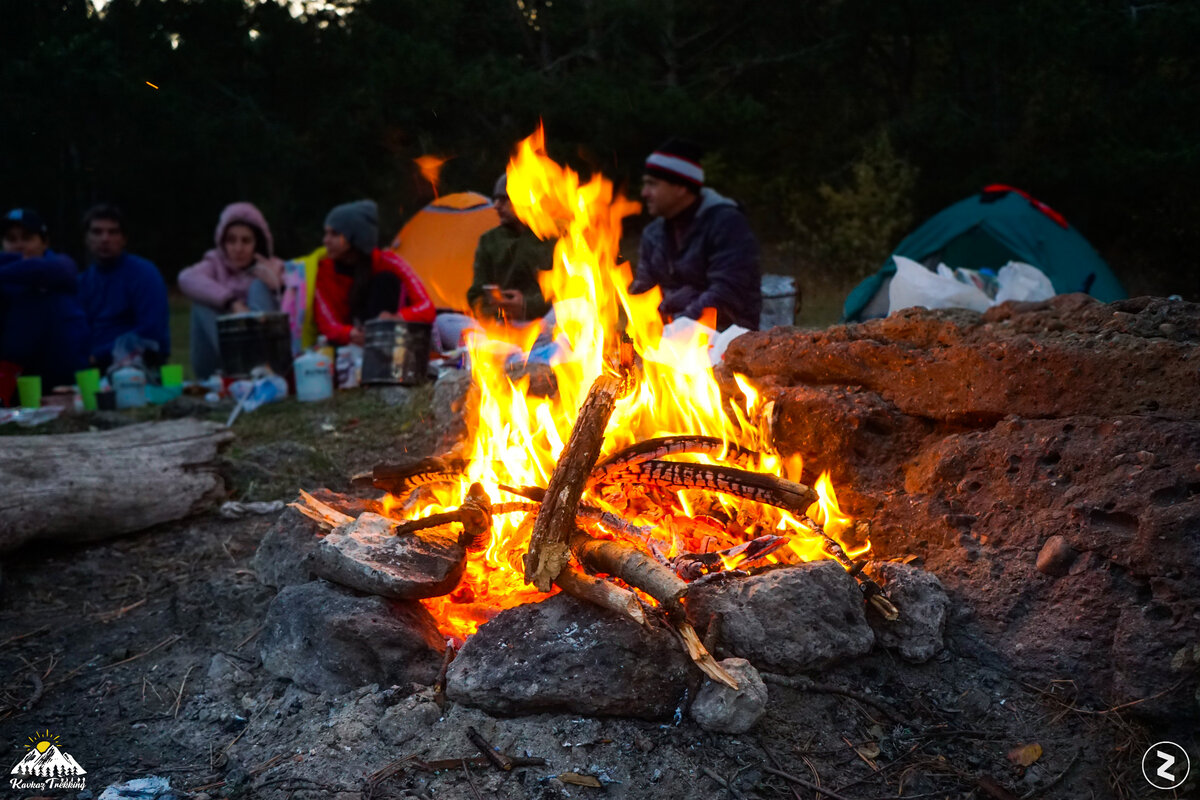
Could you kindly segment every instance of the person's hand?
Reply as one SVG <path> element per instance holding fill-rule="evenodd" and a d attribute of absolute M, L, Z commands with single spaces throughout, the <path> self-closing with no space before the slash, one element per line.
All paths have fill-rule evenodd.
<path fill-rule="evenodd" d="M 229 306 L 229 313 L 247 313 L 251 310 L 245 301 L 240 300 L 233 300 Z"/>
<path fill-rule="evenodd" d="M 384 311 L 378 314 L 377 319 L 386 320 L 402 320 L 403 318 L 397 313 Z"/>
<path fill-rule="evenodd" d="M 524 318 L 525 304 L 525 299 L 522 293 L 517 290 L 502 290 L 500 293 L 500 298 L 497 304 L 499 310 L 505 317 L 515 320 L 520 320 Z"/>
<path fill-rule="evenodd" d="M 261 254 L 255 253 L 255 262 L 251 269 L 251 273 L 273 291 L 278 291 L 282 286 L 284 270 L 285 270 L 283 261 L 276 257 L 266 257 Z"/>
<path fill-rule="evenodd" d="M 363 327 L 357 325 L 352 328 L 349 337 L 350 344 L 361 346 L 365 345 L 365 332 Z"/>

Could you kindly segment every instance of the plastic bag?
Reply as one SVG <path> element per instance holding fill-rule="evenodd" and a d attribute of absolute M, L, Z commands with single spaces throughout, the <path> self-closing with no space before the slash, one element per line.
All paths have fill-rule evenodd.
<path fill-rule="evenodd" d="M 898 269 L 889 286 L 889 313 L 908 307 L 921 306 L 931 309 L 950 308 L 965 308 L 982 312 L 995 305 L 1009 300 L 1028 301 L 1044 300 L 1054 295 L 1055 291 L 1048 277 L 1038 268 L 1022 262 L 1010 262 L 1000 269 L 994 279 L 983 271 L 961 269 L 953 270 L 945 264 L 939 264 L 935 274 L 917 262 L 902 256 L 892 256 Z"/>

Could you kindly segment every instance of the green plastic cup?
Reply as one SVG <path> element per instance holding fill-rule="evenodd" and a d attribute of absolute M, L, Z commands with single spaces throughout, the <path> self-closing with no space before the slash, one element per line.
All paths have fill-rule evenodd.
<path fill-rule="evenodd" d="M 89 411 L 97 409 L 96 394 L 99 388 L 100 372 L 98 368 L 91 368 L 75 372 L 75 375 L 84 409 Z"/>
<path fill-rule="evenodd" d="M 21 407 L 30 408 L 37 408 L 41 406 L 42 384 L 40 376 L 20 376 L 17 380 L 19 398 Z"/>
<path fill-rule="evenodd" d="M 181 365 L 173 364 L 162 365 L 160 372 L 161 384 L 163 387 L 178 386 L 182 385 L 183 379 L 183 370 Z"/>

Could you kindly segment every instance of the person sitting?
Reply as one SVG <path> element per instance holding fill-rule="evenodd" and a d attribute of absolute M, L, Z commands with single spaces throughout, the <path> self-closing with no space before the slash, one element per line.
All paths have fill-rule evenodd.
<path fill-rule="evenodd" d="M 44 388 L 74 383 L 74 372 L 85 367 L 88 359 L 88 331 L 86 319 L 77 299 L 78 273 L 75 264 L 68 256 L 49 250 L 48 226 L 33 209 L 15 209 L 3 217 L 3 246 L 0 255 L 0 360 L 16 364 L 26 374 L 41 376 Z"/>
<path fill-rule="evenodd" d="M 396 253 L 378 248 L 377 206 L 373 200 L 361 200 L 336 206 L 325 219 L 323 242 L 327 256 L 319 262 L 315 290 L 314 313 L 319 333 L 333 345 L 364 344 L 364 322 L 378 318 L 395 319 L 418 323 L 433 323 L 436 309 L 425 287 L 411 266 Z"/>
<path fill-rule="evenodd" d="M 501 175 L 494 185 L 493 203 L 501 224 L 481 235 L 476 247 L 473 265 L 473 281 L 467 292 L 467 301 L 473 316 L 455 313 L 438 314 L 435 330 L 435 342 L 444 351 L 449 352 L 462 345 L 463 334 L 469 330 L 483 330 L 476 320 L 493 320 L 520 326 L 530 321 L 545 317 L 551 310 L 551 305 L 542 294 L 537 275 L 553 266 L 554 240 L 542 241 L 517 217 L 507 191 L 507 175 Z"/>
<path fill-rule="evenodd" d="M 103 369 L 112 363 L 114 345 L 119 336 L 133 333 L 148 346 L 142 357 L 149 367 L 165 363 L 170 353 L 169 314 L 165 281 L 154 263 L 124 250 L 127 242 L 122 212 L 116 206 L 101 204 L 90 209 L 84 216 L 85 240 L 92 262 L 79 279 L 79 300 L 85 312 L 91 335 L 89 362 Z"/>
<path fill-rule="evenodd" d="M 257 207 L 247 201 L 227 205 L 220 215 L 215 233 L 216 247 L 207 251 L 201 261 L 180 271 L 178 284 L 183 294 L 192 300 L 190 332 L 190 354 L 193 371 L 197 379 L 204 380 L 222 366 L 216 318 L 223 314 L 278 310 L 278 293 L 282 286 L 284 266 L 282 261 L 274 256 L 273 241 L 267 221 Z"/>
<path fill-rule="evenodd" d="M 648 213 L 656 217 L 643 231 L 636 272 L 629 291 L 637 295 L 659 285 L 663 295 L 658 309 L 665 323 L 677 318 L 699 319 L 706 307 L 716 310 L 716 328 L 722 331 L 734 324 L 749 330 L 758 330 L 762 301 L 758 243 L 739 205 L 704 186 L 704 172 L 700 164 L 702 153 L 697 145 L 673 138 L 646 158 L 641 195 Z"/>

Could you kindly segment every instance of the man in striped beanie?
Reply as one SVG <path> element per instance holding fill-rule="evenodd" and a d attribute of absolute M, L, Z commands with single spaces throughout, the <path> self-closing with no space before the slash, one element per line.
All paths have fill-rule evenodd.
<path fill-rule="evenodd" d="M 637 268 L 630 292 L 638 295 L 658 285 L 664 295 L 658 309 L 665 322 L 681 317 L 699 319 L 706 308 L 715 308 L 718 331 L 734 325 L 757 331 L 761 309 L 761 281 L 758 244 L 739 204 L 704 186 L 701 147 L 685 140 L 670 139 L 652 153 L 645 162 L 641 195 L 647 212 L 656 218 L 643 231 Z"/>

